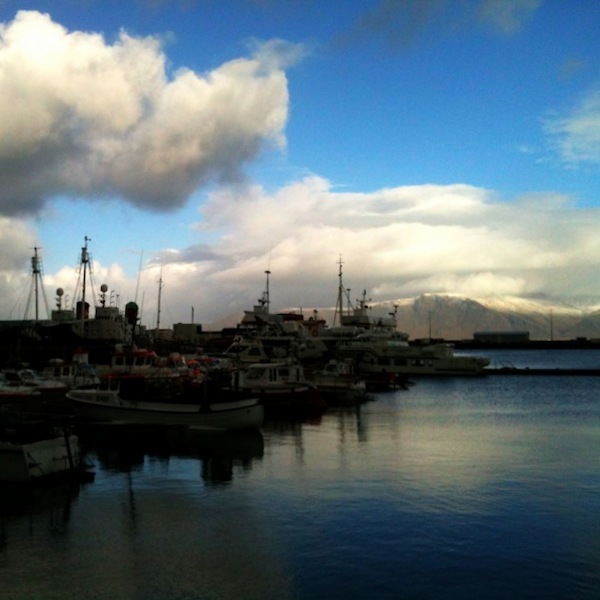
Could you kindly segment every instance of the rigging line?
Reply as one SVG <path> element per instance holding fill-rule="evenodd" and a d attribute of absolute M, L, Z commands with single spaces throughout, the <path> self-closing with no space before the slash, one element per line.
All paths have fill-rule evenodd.
<path fill-rule="evenodd" d="M 142 249 L 141 251 L 139 268 L 138 271 L 138 275 L 137 279 L 135 295 L 134 300 L 137 303 L 141 274 L 142 269 L 143 259 L 144 250 Z"/>

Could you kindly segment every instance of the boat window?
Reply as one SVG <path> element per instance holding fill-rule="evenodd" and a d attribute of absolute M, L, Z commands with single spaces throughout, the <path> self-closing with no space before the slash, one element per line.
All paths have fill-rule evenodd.
<path fill-rule="evenodd" d="M 265 368 L 251 368 L 247 371 L 246 375 L 246 379 L 249 380 L 254 380 L 262 378 L 265 372 Z"/>

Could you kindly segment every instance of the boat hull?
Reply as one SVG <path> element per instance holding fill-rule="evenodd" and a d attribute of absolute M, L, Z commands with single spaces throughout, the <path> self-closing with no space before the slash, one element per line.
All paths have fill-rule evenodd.
<path fill-rule="evenodd" d="M 391 375 L 409 377 L 422 376 L 428 377 L 461 376 L 475 376 L 484 374 L 484 368 L 489 363 L 467 362 L 462 362 L 455 360 L 451 362 L 437 361 L 432 361 L 432 364 L 426 364 L 416 361 L 412 364 L 407 360 L 408 364 L 396 364 L 392 361 L 388 361 L 384 364 L 364 362 L 359 363 L 359 372 L 368 378 L 374 378 L 387 376 Z"/>
<path fill-rule="evenodd" d="M 286 412 L 290 411 L 295 412 L 321 412 L 326 409 L 326 404 L 320 391 L 315 386 L 275 386 L 273 387 L 262 387 L 252 388 L 252 393 L 257 394 L 261 401 L 269 412 Z"/>
<path fill-rule="evenodd" d="M 80 467 L 80 455 L 78 438 L 74 435 L 60 436 L 27 443 L 15 443 L 7 441 L 0 442 L 0 481 L 9 482 L 24 482 L 61 475 L 69 472 Z"/>
<path fill-rule="evenodd" d="M 470 376 L 483 374 L 483 370 L 490 362 L 486 357 L 454 355 L 452 347 L 447 344 L 437 344 L 432 346 L 420 347 L 399 346 L 380 344 L 376 344 L 369 346 L 356 345 L 352 350 L 356 360 L 359 373 L 367 378 L 393 376 L 413 377 L 418 376 L 432 377 L 437 376 Z"/>
<path fill-rule="evenodd" d="M 257 398 L 212 403 L 192 404 L 182 404 L 150 402 L 136 402 L 123 400 L 114 394 L 99 393 L 95 394 L 89 390 L 73 390 L 67 394 L 78 417 L 89 420 L 134 425 L 158 425 L 184 427 L 201 430 L 218 431 L 253 428 L 260 428 L 264 418 L 264 408 Z"/>
<path fill-rule="evenodd" d="M 353 379 L 341 377 L 321 376 L 315 376 L 314 380 L 317 387 L 320 390 L 328 404 L 341 404 L 363 402 L 366 398 L 366 382 L 362 379 Z"/>

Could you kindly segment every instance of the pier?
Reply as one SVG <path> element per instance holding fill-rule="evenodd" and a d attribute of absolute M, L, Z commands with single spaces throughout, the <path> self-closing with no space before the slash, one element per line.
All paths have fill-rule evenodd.
<path fill-rule="evenodd" d="M 515 367 L 500 367 L 496 368 L 485 368 L 482 373 L 485 375 L 522 376 L 600 376 L 600 369 L 555 368 L 531 368 L 525 367 L 521 368 Z"/>

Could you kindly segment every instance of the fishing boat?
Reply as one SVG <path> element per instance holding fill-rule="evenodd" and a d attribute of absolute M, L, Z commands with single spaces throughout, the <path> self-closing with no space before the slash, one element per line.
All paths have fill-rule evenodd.
<path fill-rule="evenodd" d="M 185 374 L 188 369 L 184 356 L 178 353 L 172 353 L 166 357 L 159 356 L 154 350 L 117 344 L 108 364 L 102 364 L 96 365 L 96 371 L 99 376 L 114 374 L 134 374 L 155 377 L 176 374 Z"/>
<path fill-rule="evenodd" d="M 259 399 L 246 394 L 227 394 L 211 393 L 210 387 L 198 386 L 189 387 L 187 381 L 177 373 L 152 377 L 139 374 L 112 374 L 102 378 L 99 386 L 95 389 L 73 389 L 66 394 L 79 418 L 118 424 L 179 426 L 193 429 L 219 431 L 261 427 L 265 411 Z"/>
<path fill-rule="evenodd" d="M 243 370 L 234 371 L 234 386 L 247 390 L 258 396 L 268 412 L 301 412 L 313 414 L 323 412 L 326 407 L 326 403 L 321 392 L 313 382 L 309 381 L 304 372 L 302 365 L 288 361 L 256 363 Z"/>
<path fill-rule="evenodd" d="M 16 383 L 6 376 L 6 372 L 0 372 L 0 404 L 6 404 L 23 402 L 29 400 L 39 398 L 41 395 L 39 391 L 35 387 L 21 383 Z"/>
<path fill-rule="evenodd" d="M 19 387 L 28 387 L 32 388 L 40 394 L 46 397 L 51 396 L 61 396 L 65 394 L 68 388 L 65 383 L 52 379 L 47 378 L 42 374 L 28 368 L 22 368 L 24 369 L 4 370 L 4 376 L 9 385 Z"/>
<path fill-rule="evenodd" d="M 68 362 L 61 359 L 51 359 L 48 365 L 42 369 L 42 376 L 47 380 L 51 380 L 59 382 L 63 384 L 69 389 L 74 388 L 95 387 L 101 382 L 94 366 L 85 361 L 76 361 Z"/>
<path fill-rule="evenodd" d="M 368 334 L 362 334 L 339 350 L 344 356 L 355 359 L 359 373 L 371 380 L 381 380 L 393 377 L 442 376 L 470 376 L 483 374 L 483 370 L 490 362 L 487 357 L 479 356 L 464 356 L 455 354 L 452 344 L 446 343 L 437 343 L 422 345 L 411 345 L 404 341 L 394 339 L 384 335 Z"/>
<path fill-rule="evenodd" d="M 366 390 L 366 380 L 355 373 L 354 365 L 351 360 L 342 360 L 332 359 L 326 364 L 322 370 L 315 371 L 312 377 L 312 380 L 320 391 L 323 393 L 327 403 L 332 405 L 362 402 L 367 399 Z"/>
<path fill-rule="evenodd" d="M 82 466 L 81 461 L 78 437 L 74 434 L 70 433 L 63 427 L 57 426 L 46 420 L 37 421 L 30 419 L 11 420 L 7 422 L 3 416 L 2 423 L 0 427 L 0 482 L 30 482 L 35 480 L 55 478 L 63 476 L 76 474 Z"/>

